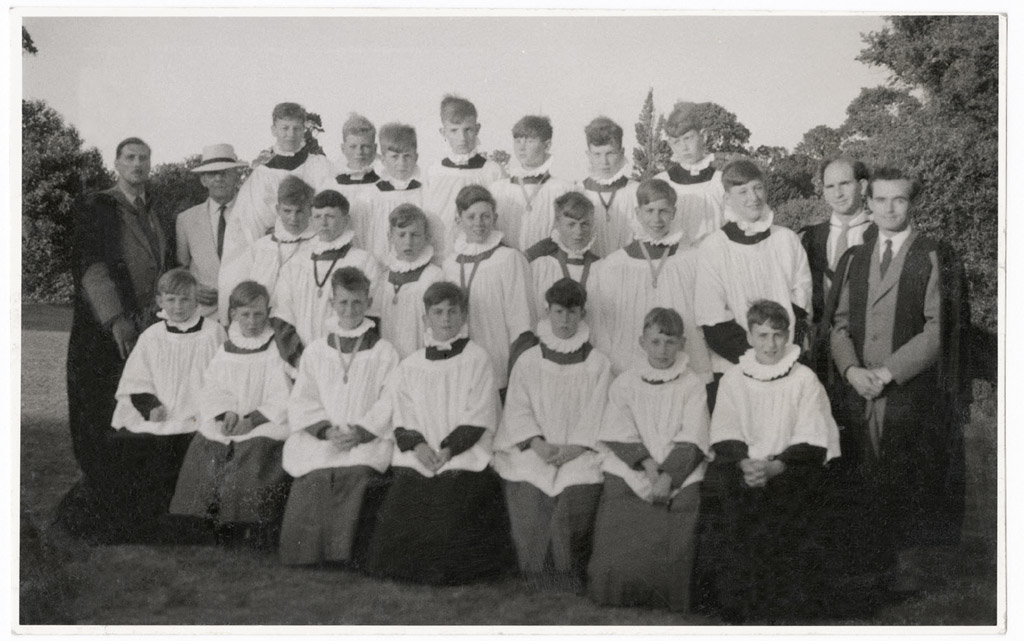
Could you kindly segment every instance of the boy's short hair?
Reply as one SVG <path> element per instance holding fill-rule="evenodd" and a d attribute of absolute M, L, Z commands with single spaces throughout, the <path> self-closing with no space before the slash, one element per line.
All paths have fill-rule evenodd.
<path fill-rule="evenodd" d="M 466 291 L 454 282 L 446 281 L 436 281 L 429 286 L 424 293 L 423 298 L 425 311 L 428 311 L 432 307 L 443 302 L 449 302 L 459 307 L 464 313 L 468 312 L 468 297 Z"/>
<path fill-rule="evenodd" d="M 170 270 L 161 275 L 157 283 L 157 292 L 160 294 L 184 294 L 188 292 L 194 292 L 198 287 L 198 282 L 196 278 L 188 269 L 179 267 Z"/>
<path fill-rule="evenodd" d="M 622 148 L 623 132 L 623 128 L 609 118 L 603 116 L 599 116 L 591 121 L 584 130 L 588 146 L 598 146 L 611 145 L 617 148 Z"/>
<path fill-rule="evenodd" d="M 692 102 L 679 101 L 674 104 L 673 109 L 665 121 L 664 130 L 667 136 L 672 137 L 678 137 L 683 135 L 692 130 L 700 132 L 703 128 L 697 104 Z"/>
<path fill-rule="evenodd" d="M 593 217 L 595 209 L 594 205 L 591 200 L 578 191 L 569 191 L 556 198 L 554 202 L 555 214 L 556 220 L 560 217 L 564 216 L 576 220 L 582 220 L 589 217 Z"/>
<path fill-rule="evenodd" d="M 523 117 L 515 123 L 512 130 L 513 138 L 528 138 L 533 137 L 545 141 L 551 140 L 553 135 L 553 130 L 550 119 L 546 116 L 528 115 Z"/>
<path fill-rule="evenodd" d="M 853 171 L 854 180 L 868 180 L 870 177 L 870 172 L 865 163 L 843 155 L 827 157 L 819 163 L 816 174 L 819 182 L 823 182 L 824 178 L 824 173 L 831 164 L 842 163 L 851 167 Z"/>
<path fill-rule="evenodd" d="M 404 203 L 394 208 L 388 216 L 389 228 L 405 228 L 417 222 L 421 222 L 425 232 L 428 237 L 430 236 L 430 226 L 426 215 L 420 207 L 410 203 Z"/>
<path fill-rule="evenodd" d="M 922 185 L 919 179 L 902 169 L 893 167 L 880 167 L 873 172 L 868 182 L 866 190 L 866 197 L 871 198 L 873 193 L 873 183 L 880 181 L 909 181 L 911 185 L 910 199 L 912 203 L 919 194 L 922 188 Z"/>
<path fill-rule="evenodd" d="M 764 172 L 758 164 L 748 159 L 738 159 L 730 162 L 722 169 L 722 184 L 727 191 L 733 187 L 744 185 L 754 180 L 760 180 L 765 183 L 766 178 Z"/>
<path fill-rule="evenodd" d="M 643 206 L 659 200 L 666 200 L 671 204 L 675 205 L 677 200 L 677 194 L 674 188 L 665 181 L 657 178 L 652 178 L 641 182 L 637 189 L 636 196 L 638 205 Z"/>
<path fill-rule="evenodd" d="M 652 327 L 656 327 L 660 333 L 679 338 L 684 338 L 684 325 L 682 317 L 675 309 L 671 308 L 656 307 L 650 310 L 644 318 L 643 327 L 643 333 Z"/>
<path fill-rule="evenodd" d="M 360 292 L 368 296 L 371 284 L 369 279 L 360 268 L 352 266 L 346 266 L 338 269 L 332 274 L 331 281 L 331 289 L 332 293 L 340 288 L 352 292 Z"/>
<path fill-rule="evenodd" d="M 313 199 L 312 204 L 312 208 L 336 208 L 341 210 L 344 214 L 348 214 L 350 209 L 350 204 L 347 198 L 339 192 L 331 189 L 318 192 Z"/>
<path fill-rule="evenodd" d="M 492 208 L 496 211 L 496 202 L 492 194 L 487 188 L 477 184 L 471 184 L 462 188 L 458 193 L 455 200 L 457 211 L 459 215 L 478 202 L 487 202 L 491 204 Z"/>
<path fill-rule="evenodd" d="M 151 154 L 151 146 L 139 137 L 130 137 L 121 141 L 116 148 L 115 158 L 119 159 L 124 148 L 129 145 L 140 145 L 145 147 Z"/>
<path fill-rule="evenodd" d="M 273 110 L 272 115 L 272 123 L 276 123 L 279 120 L 296 120 L 303 123 L 306 121 L 307 113 L 303 106 L 297 103 L 289 102 L 284 102 L 276 105 Z"/>
<path fill-rule="evenodd" d="M 376 136 L 376 128 L 368 118 L 354 112 L 350 113 L 342 128 L 343 141 L 352 135 L 368 135 L 372 138 Z"/>
<path fill-rule="evenodd" d="M 400 153 L 408 151 L 417 151 L 417 138 L 415 130 L 413 126 L 392 122 L 382 126 L 379 132 L 379 143 L 381 148 L 384 152 L 388 151 Z"/>
<path fill-rule="evenodd" d="M 298 177 L 293 175 L 288 175 L 283 179 L 278 188 L 277 197 L 277 203 L 285 205 L 297 206 L 301 208 L 306 208 L 311 204 L 315 192 L 314 188 Z"/>
<path fill-rule="evenodd" d="M 567 309 L 578 308 L 582 308 L 586 305 L 587 296 L 585 288 L 579 283 L 573 279 L 564 277 L 555 282 L 545 293 L 545 300 L 548 305 L 557 304 Z"/>
<path fill-rule="evenodd" d="M 264 298 L 269 306 L 270 295 L 268 290 L 263 284 L 249 279 L 238 284 L 230 293 L 228 314 L 230 319 L 233 310 L 237 308 L 249 305 L 260 298 Z"/>
<path fill-rule="evenodd" d="M 440 106 L 440 116 L 443 123 L 450 123 L 459 124 L 471 119 L 476 119 L 478 116 L 475 106 L 472 102 L 464 98 L 451 94 L 446 94 L 443 99 Z"/>
<path fill-rule="evenodd" d="M 790 320 L 789 315 L 786 310 L 782 305 L 775 301 L 763 299 L 753 301 L 748 309 L 746 318 L 748 328 L 758 325 L 762 325 L 767 324 L 775 330 L 788 330 L 790 326 Z"/>

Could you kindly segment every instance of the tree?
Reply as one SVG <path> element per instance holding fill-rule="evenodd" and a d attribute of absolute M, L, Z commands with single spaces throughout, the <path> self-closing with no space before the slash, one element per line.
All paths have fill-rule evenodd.
<path fill-rule="evenodd" d="M 38 49 L 34 44 L 33 40 L 26 28 L 22 26 L 22 52 L 34 55 L 38 53 Z"/>
<path fill-rule="evenodd" d="M 154 213 L 173 227 L 173 221 L 180 212 L 204 201 L 207 197 L 207 191 L 202 185 L 197 174 L 190 171 L 201 163 L 201 154 L 188 156 L 183 162 L 173 163 L 166 163 L 156 166 L 151 173 L 148 188 L 158 197 L 154 199 Z"/>
<path fill-rule="evenodd" d="M 638 121 L 635 125 L 635 130 L 637 145 L 633 150 L 633 178 L 641 181 L 651 177 L 664 170 L 671 157 L 671 150 L 662 135 L 664 124 L 664 116 L 656 117 L 653 96 L 653 87 L 648 92 L 641 110 Z"/>
<path fill-rule="evenodd" d="M 697 113 L 707 137 L 706 150 L 713 153 L 729 152 L 737 152 L 744 153 L 751 134 L 748 128 L 738 121 L 736 115 L 718 104 L 710 102 L 696 104 Z"/>
<path fill-rule="evenodd" d="M 818 125 L 804 133 L 801 142 L 794 148 L 794 153 L 802 154 L 819 161 L 832 156 L 838 155 L 844 138 L 842 130 L 823 125 Z"/>
<path fill-rule="evenodd" d="M 326 155 L 323 149 L 318 142 L 317 135 L 323 133 L 324 129 L 320 115 L 313 112 L 307 112 L 305 124 L 306 124 L 305 139 L 305 147 L 311 154 L 320 155 Z"/>
<path fill-rule="evenodd" d="M 909 119 L 922 108 L 922 103 L 906 89 L 895 89 L 888 87 L 862 88 L 860 93 L 847 108 L 847 118 L 842 127 L 843 136 L 848 140 L 869 139 L 888 132 Z"/>

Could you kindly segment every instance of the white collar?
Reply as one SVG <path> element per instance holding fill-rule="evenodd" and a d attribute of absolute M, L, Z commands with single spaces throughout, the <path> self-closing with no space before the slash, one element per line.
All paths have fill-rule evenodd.
<path fill-rule="evenodd" d="M 246 337 L 237 323 L 232 322 L 228 329 L 228 336 L 231 343 L 240 348 L 251 350 L 260 348 L 267 343 L 274 334 L 274 331 L 268 323 L 260 334 L 254 337 Z"/>
<path fill-rule="evenodd" d="M 278 241 L 285 242 L 294 242 L 302 240 L 308 240 L 316 236 L 316 232 L 309 226 L 299 234 L 295 235 L 287 231 L 279 218 L 275 222 L 273 234 Z"/>
<path fill-rule="evenodd" d="M 554 335 L 550 320 L 545 318 L 537 323 L 537 335 L 540 340 L 545 346 L 553 351 L 564 354 L 572 353 L 580 349 L 590 338 L 590 329 L 586 322 L 581 320 L 575 334 L 569 338 L 563 339 Z"/>
<path fill-rule="evenodd" d="M 660 239 L 653 239 L 642 229 L 635 234 L 635 240 L 657 246 L 668 246 L 677 245 L 680 243 L 683 236 L 683 230 L 668 234 Z"/>
<path fill-rule="evenodd" d="M 714 160 L 715 157 L 713 153 L 709 153 L 695 164 L 688 164 L 678 159 L 674 153 L 672 159 L 684 169 L 688 171 L 691 175 L 695 176 L 710 166 Z"/>
<path fill-rule="evenodd" d="M 434 247 L 428 243 L 424 248 L 419 257 L 412 261 L 405 261 L 398 258 L 395 254 L 393 248 L 389 249 L 389 261 L 388 268 L 390 272 L 404 273 L 413 271 L 422 267 L 431 261 L 434 255 Z"/>
<path fill-rule="evenodd" d="M 457 341 L 463 338 L 468 338 L 469 334 L 468 323 L 464 323 L 458 332 L 449 341 L 439 341 L 433 337 L 432 330 L 428 327 L 424 330 L 424 347 L 432 347 L 441 351 L 448 351 L 452 349 L 452 345 Z"/>
<path fill-rule="evenodd" d="M 333 240 L 329 241 L 322 241 L 318 236 L 313 239 L 312 246 L 312 250 L 314 254 L 321 253 L 329 250 L 340 249 L 352 243 L 355 236 L 354 230 L 348 228 L 339 236 Z"/>
<path fill-rule="evenodd" d="M 869 213 L 867 210 L 862 210 L 848 220 L 849 229 L 872 222 Z M 836 227 L 843 227 L 843 217 L 833 211 L 830 218 L 830 225 Z"/>
<path fill-rule="evenodd" d="M 460 231 L 454 243 L 454 247 L 456 254 L 467 256 L 473 256 L 481 254 L 491 250 L 498 246 L 501 242 L 503 238 L 503 232 L 493 229 L 487 239 L 482 243 L 471 243 L 467 241 L 464 232 Z"/>
<path fill-rule="evenodd" d="M 418 165 L 417 165 L 408 179 L 400 180 L 386 172 L 382 176 L 382 180 L 386 181 L 392 185 L 397 191 L 402 191 L 407 190 L 411 182 L 420 178 L 420 170 Z"/>
<path fill-rule="evenodd" d="M 791 343 L 786 346 L 786 351 L 777 363 L 770 365 L 763 364 L 757 361 L 754 348 L 748 349 L 739 359 L 739 365 L 744 373 L 750 377 L 760 381 L 770 381 L 787 375 L 796 362 L 800 355 L 800 347 Z"/>
<path fill-rule="evenodd" d="M 883 256 L 884 252 L 885 243 L 888 239 L 892 241 L 892 252 L 894 257 L 898 253 L 909 236 L 912 228 L 909 224 L 904 230 L 889 237 L 885 236 L 880 229 L 879 231 L 878 238 L 879 256 Z"/>
<path fill-rule="evenodd" d="M 352 168 L 346 163 L 343 167 L 342 174 L 347 175 L 354 179 L 360 179 L 370 172 L 374 170 L 374 161 L 357 170 Z"/>
<path fill-rule="evenodd" d="M 590 177 L 594 182 L 600 185 L 607 186 L 624 177 L 628 179 L 632 172 L 632 168 L 630 164 L 624 160 L 621 168 L 609 178 L 599 178 L 592 175 Z"/>
<path fill-rule="evenodd" d="M 522 178 L 536 176 L 540 176 L 550 172 L 550 168 L 553 158 L 549 155 L 547 159 L 540 166 L 530 169 L 524 168 L 517 160 L 509 169 L 510 176 Z"/>
<path fill-rule="evenodd" d="M 479 154 L 486 156 L 477 146 L 469 152 L 464 154 L 460 154 L 450 153 L 446 155 L 446 158 L 456 165 L 466 165 L 474 157 Z"/>
<path fill-rule="evenodd" d="M 280 149 L 275 142 L 275 144 L 272 147 L 273 154 L 279 156 L 290 157 L 294 156 L 302 151 L 302 146 L 297 150 L 293 152 L 286 152 Z"/>
<path fill-rule="evenodd" d="M 563 252 L 565 252 L 570 259 L 579 259 L 583 258 L 585 253 L 591 249 L 595 241 L 594 237 L 580 250 L 572 250 L 565 245 L 560 236 L 559 230 L 556 228 L 552 230 L 550 237 Z"/>
<path fill-rule="evenodd" d="M 161 309 L 157 313 L 157 317 L 163 319 L 169 327 L 184 331 L 192 329 L 201 321 L 202 315 L 198 306 L 193 313 L 188 319 L 182 322 L 171 321 L 165 311 Z"/>
<path fill-rule="evenodd" d="M 664 383 L 679 377 L 688 367 L 689 357 L 685 352 L 678 352 L 675 363 L 671 367 L 664 369 L 657 369 L 651 366 L 649 362 L 645 362 L 644 366 L 638 371 L 643 381 Z"/>
<path fill-rule="evenodd" d="M 734 222 L 748 236 L 763 232 L 769 229 L 773 223 L 774 219 L 774 211 L 766 205 L 763 208 L 760 216 L 756 221 L 750 222 L 736 214 L 727 204 L 724 209 L 724 217 L 727 221 Z"/>
<path fill-rule="evenodd" d="M 375 323 L 368 318 L 364 318 L 360 324 L 355 329 L 344 329 L 340 327 L 338 319 L 335 317 L 332 322 L 332 333 L 342 338 L 355 338 L 364 335 L 367 331 L 375 326 Z"/>

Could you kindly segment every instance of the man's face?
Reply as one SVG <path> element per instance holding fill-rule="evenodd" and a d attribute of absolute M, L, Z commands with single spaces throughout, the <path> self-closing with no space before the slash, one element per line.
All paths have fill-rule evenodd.
<path fill-rule="evenodd" d="M 305 123 L 295 119 L 277 119 L 272 126 L 272 134 L 280 150 L 287 153 L 293 153 L 299 151 L 305 143 Z"/>
<path fill-rule="evenodd" d="M 120 154 L 115 160 L 115 168 L 121 179 L 130 186 L 141 187 L 148 181 L 150 170 L 150 151 L 147 146 L 140 144 L 128 144 L 123 147 Z"/>
<path fill-rule="evenodd" d="M 211 199 L 218 203 L 223 204 L 228 203 L 236 194 L 240 180 L 239 171 L 233 168 L 218 171 L 206 172 L 200 173 L 200 181 L 208 191 Z"/>
<path fill-rule="evenodd" d="M 467 154 L 476 149 L 480 127 L 475 118 L 470 118 L 460 123 L 448 122 L 444 122 L 441 131 L 453 154 Z"/>
<path fill-rule="evenodd" d="M 359 169 L 366 167 L 372 164 L 376 157 L 376 144 L 372 135 L 368 134 L 351 134 L 347 136 L 342 144 L 342 152 L 350 168 Z"/>
<path fill-rule="evenodd" d="M 854 169 L 846 162 L 838 161 L 830 164 L 823 173 L 823 193 L 825 201 L 836 214 L 843 216 L 853 216 L 862 210 L 864 202 L 864 193 L 868 182 L 864 179 L 858 180 L 854 178 Z"/>
<path fill-rule="evenodd" d="M 911 199 L 912 183 L 908 180 L 877 180 L 872 185 L 872 194 L 868 202 L 875 223 L 883 232 L 887 232 L 891 235 L 902 231 L 908 227 L 913 207 L 913 203 Z"/>
<path fill-rule="evenodd" d="M 604 179 L 610 178 L 614 175 L 622 168 L 625 157 L 623 147 L 609 144 L 607 145 L 589 145 L 586 153 L 590 165 L 591 175 L 597 178 Z"/>

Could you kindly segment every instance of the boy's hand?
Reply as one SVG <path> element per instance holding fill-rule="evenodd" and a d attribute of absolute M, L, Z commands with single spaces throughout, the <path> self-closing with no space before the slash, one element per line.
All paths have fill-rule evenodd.
<path fill-rule="evenodd" d="M 162 405 L 160 405 L 150 411 L 149 420 L 152 422 L 162 422 L 166 421 L 168 417 L 168 413 L 166 407 Z"/>
<path fill-rule="evenodd" d="M 867 400 L 872 400 L 880 394 L 884 385 L 881 379 L 873 372 L 864 368 L 854 366 L 847 369 L 846 379 L 854 387 L 858 394 Z"/>
<path fill-rule="evenodd" d="M 216 305 L 218 301 L 218 293 L 217 289 L 200 284 L 197 289 L 196 297 L 198 304 L 209 306 Z"/>
<path fill-rule="evenodd" d="M 576 458 L 587 450 L 582 445 L 566 445 L 556 446 L 557 453 L 548 462 L 553 465 L 560 466 L 565 464 Z"/>
<path fill-rule="evenodd" d="M 534 437 L 530 443 L 530 447 L 541 459 L 547 463 L 552 464 L 552 460 L 558 453 L 558 448 L 555 446 L 550 444 L 544 439 L 540 437 Z"/>
<path fill-rule="evenodd" d="M 440 450 L 437 455 L 437 466 L 434 471 L 436 472 L 437 470 L 451 460 L 452 456 L 449 448 L 445 447 Z"/>
<path fill-rule="evenodd" d="M 234 434 L 234 430 L 239 418 L 238 414 L 234 412 L 225 412 L 221 429 L 223 434 L 229 436 Z"/>
<path fill-rule="evenodd" d="M 658 466 L 653 458 L 647 457 L 642 463 L 644 472 L 652 488 L 656 483 L 659 475 Z"/>
<path fill-rule="evenodd" d="M 252 431 L 254 428 L 250 419 L 246 417 L 240 419 L 236 424 L 232 435 L 244 435 Z"/>
<path fill-rule="evenodd" d="M 326 433 L 328 440 L 333 443 L 335 447 L 341 451 L 349 451 L 358 444 L 358 438 L 354 432 L 350 431 L 344 431 L 338 426 L 332 426 Z"/>
<path fill-rule="evenodd" d="M 414 453 L 419 461 L 429 470 L 433 472 L 440 467 L 437 453 L 425 443 L 418 443 L 414 449 Z"/>
<path fill-rule="evenodd" d="M 671 493 L 671 476 L 666 473 L 660 473 L 657 477 L 652 486 L 652 499 L 655 504 L 667 504 Z"/>
<path fill-rule="evenodd" d="M 744 481 L 748 487 L 763 487 L 767 482 L 765 467 L 768 462 L 760 459 L 748 459 L 741 460 L 739 465 L 744 474 Z"/>
<path fill-rule="evenodd" d="M 778 459 L 774 459 L 766 463 L 765 470 L 765 482 L 785 472 L 786 466 L 784 462 Z"/>
<path fill-rule="evenodd" d="M 111 331 L 114 339 L 117 345 L 120 357 L 125 361 L 133 348 L 138 338 L 138 333 L 133 323 L 124 317 L 119 315 L 113 322 L 111 326 Z"/>

